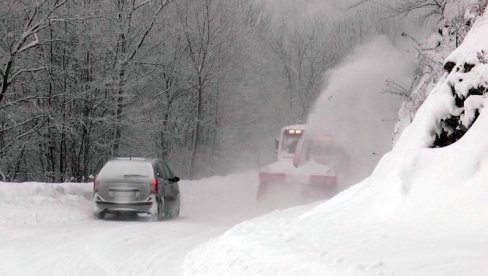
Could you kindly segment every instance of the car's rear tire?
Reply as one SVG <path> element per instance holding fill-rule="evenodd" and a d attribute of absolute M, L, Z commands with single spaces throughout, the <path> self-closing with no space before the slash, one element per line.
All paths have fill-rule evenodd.
<path fill-rule="evenodd" d="M 94 213 L 94 216 L 98 219 L 104 219 L 106 214 L 106 213 L 105 211 L 102 211 Z"/>
<path fill-rule="evenodd" d="M 178 197 L 177 201 L 178 199 L 177 207 L 176 211 L 174 213 L 174 217 L 179 217 L 181 204 L 180 198 Z"/>
<path fill-rule="evenodd" d="M 180 209 L 180 207 L 179 206 L 174 208 L 176 209 L 169 214 L 169 218 L 174 218 L 179 217 Z"/>
<path fill-rule="evenodd" d="M 157 220 L 160 221 L 164 219 L 165 219 L 166 216 L 164 210 L 164 205 L 163 200 L 159 198 L 158 200 L 157 198 Z"/>

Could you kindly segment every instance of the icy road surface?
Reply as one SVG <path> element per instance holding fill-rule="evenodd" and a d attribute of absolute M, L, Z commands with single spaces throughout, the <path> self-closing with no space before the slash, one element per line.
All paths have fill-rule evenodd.
<path fill-rule="evenodd" d="M 181 217 L 167 221 L 152 221 L 149 216 L 130 217 L 117 219 L 97 220 L 91 216 L 91 202 L 92 184 L 0 183 L 0 275 L 181 275 L 182 262 L 186 254 L 197 245 L 221 234 L 235 224 L 258 215 L 255 205 L 255 194 L 257 186 L 256 171 L 244 174 L 225 177 L 215 177 L 198 181 L 181 181 L 182 202 Z"/>

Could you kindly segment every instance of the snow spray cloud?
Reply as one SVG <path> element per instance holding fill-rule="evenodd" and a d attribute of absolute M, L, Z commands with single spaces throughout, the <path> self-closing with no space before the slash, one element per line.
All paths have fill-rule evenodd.
<path fill-rule="evenodd" d="M 400 51 L 384 36 L 377 36 L 367 43 L 359 47 L 337 67 L 328 73 L 326 77 L 328 85 L 323 91 L 316 102 L 307 120 L 307 135 L 315 136 L 323 134 L 333 134 L 337 142 L 343 145 L 345 150 L 349 156 L 349 163 L 347 179 L 349 184 L 356 182 L 370 174 L 382 155 L 391 149 L 392 143 L 392 133 L 402 99 L 398 96 L 382 92 L 387 80 L 392 81 L 405 87 L 409 84 L 414 69 L 413 64 L 408 56 Z"/>

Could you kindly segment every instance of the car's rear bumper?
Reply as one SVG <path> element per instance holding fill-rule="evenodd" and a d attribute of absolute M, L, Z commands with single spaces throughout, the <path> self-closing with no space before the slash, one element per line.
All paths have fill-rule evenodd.
<path fill-rule="evenodd" d="M 152 213 L 155 206 L 155 201 L 153 195 L 145 201 L 139 202 L 119 202 L 109 201 L 103 200 L 100 196 L 96 195 L 94 197 L 95 212 L 127 212 L 148 213 Z"/>

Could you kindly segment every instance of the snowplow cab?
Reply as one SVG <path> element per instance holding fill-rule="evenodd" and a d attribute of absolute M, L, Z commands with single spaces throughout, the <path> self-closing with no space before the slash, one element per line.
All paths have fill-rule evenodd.
<path fill-rule="evenodd" d="M 279 136 L 275 145 L 276 145 L 277 157 L 278 159 L 287 158 L 292 159 L 296 151 L 299 142 L 303 136 L 305 132 L 305 125 L 290 125 L 282 128 Z"/>
<path fill-rule="evenodd" d="M 257 194 L 258 202 L 266 201 L 275 203 L 279 201 L 282 203 L 279 207 L 287 207 L 291 205 L 304 203 L 316 200 L 329 198 L 337 193 L 337 160 L 340 160 L 343 151 L 341 146 L 335 143 L 332 135 L 322 135 L 318 137 L 311 138 L 305 135 L 306 130 L 304 125 L 292 125 L 282 128 L 280 134 L 275 142 L 275 149 L 277 153 L 277 161 L 262 168 L 259 172 L 259 184 Z"/>

